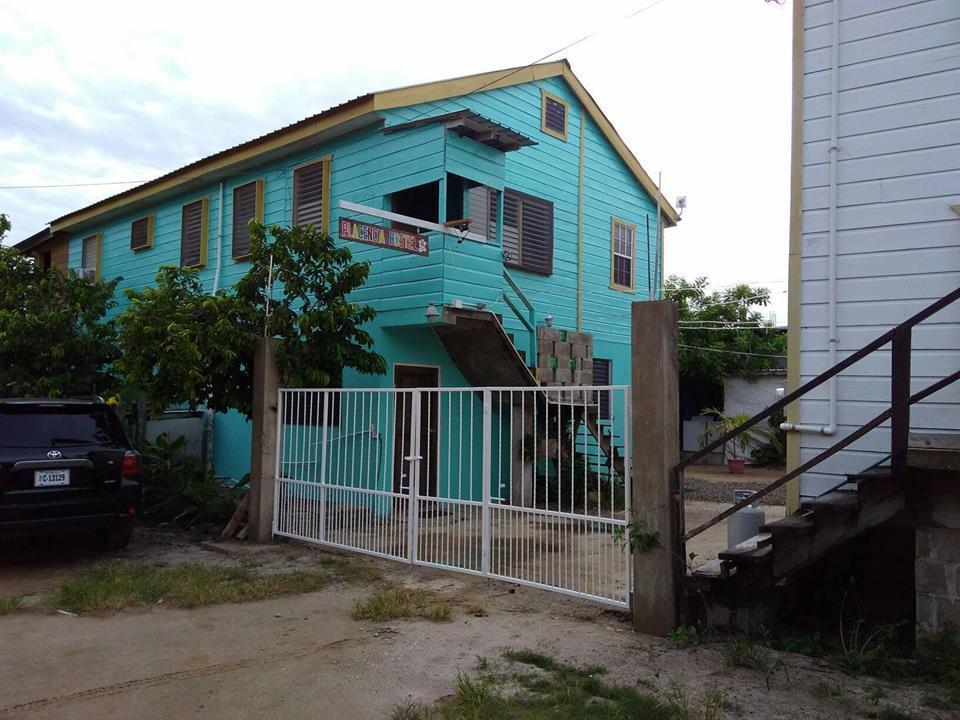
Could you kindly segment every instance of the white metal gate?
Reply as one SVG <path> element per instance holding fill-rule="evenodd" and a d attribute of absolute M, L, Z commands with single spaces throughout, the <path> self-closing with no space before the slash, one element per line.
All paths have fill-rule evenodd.
<path fill-rule="evenodd" d="M 363 389 L 328 390 L 282 389 L 279 394 L 278 454 L 273 527 L 275 534 L 415 563 L 469 572 L 536 586 L 623 607 L 628 607 L 630 562 L 624 539 L 630 500 L 629 397 L 626 386 L 594 387 Z"/>

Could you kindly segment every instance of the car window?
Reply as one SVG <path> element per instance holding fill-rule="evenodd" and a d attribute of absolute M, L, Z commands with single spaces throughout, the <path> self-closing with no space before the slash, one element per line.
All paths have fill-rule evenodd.
<path fill-rule="evenodd" d="M 105 408 L 54 406 L 12 406 L 0 407 L 0 446 L 17 448 L 36 447 L 64 447 L 93 444 L 125 444 L 123 431 L 115 415 Z"/>

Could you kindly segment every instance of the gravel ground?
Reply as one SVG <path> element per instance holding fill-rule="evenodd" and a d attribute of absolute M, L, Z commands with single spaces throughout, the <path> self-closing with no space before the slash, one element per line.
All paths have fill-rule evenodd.
<path fill-rule="evenodd" d="M 734 491 L 742 489 L 756 491 L 767 485 L 768 481 L 757 481 L 748 479 L 748 476 L 737 476 L 741 479 L 728 480 L 719 480 L 712 478 L 699 477 L 688 472 L 685 476 L 686 500 L 709 502 L 727 503 L 732 504 L 734 500 Z M 760 500 L 760 505 L 786 505 L 786 488 L 782 487 L 775 490 Z"/>

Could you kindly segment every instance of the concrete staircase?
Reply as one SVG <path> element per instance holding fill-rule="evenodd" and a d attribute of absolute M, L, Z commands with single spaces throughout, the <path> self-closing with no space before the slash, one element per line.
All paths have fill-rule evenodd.
<path fill-rule="evenodd" d="M 719 553 L 717 558 L 697 568 L 686 578 L 691 589 L 710 592 L 717 596 L 749 596 L 761 593 L 798 570 L 820 558 L 843 543 L 885 522 L 906 507 L 906 495 L 904 487 L 893 479 L 888 468 L 877 468 L 861 474 L 847 476 L 848 484 L 821 496 L 804 501 L 797 512 L 781 520 L 766 524 L 761 529 L 761 533 Z"/>

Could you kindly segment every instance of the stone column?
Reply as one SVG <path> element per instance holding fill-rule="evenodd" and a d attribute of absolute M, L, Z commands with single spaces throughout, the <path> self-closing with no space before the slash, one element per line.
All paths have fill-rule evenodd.
<path fill-rule="evenodd" d="M 255 542 L 269 542 L 272 538 L 272 526 L 274 499 L 274 477 L 277 449 L 276 445 L 278 416 L 277 405 L 279 382 L 275 361 L 276 341 L 271 338 L 259 338 L 255 352 L 253 375 L 253 404 L 249 518 L 248 523 L 248 538 Z"/>

